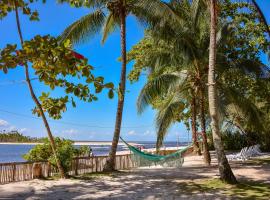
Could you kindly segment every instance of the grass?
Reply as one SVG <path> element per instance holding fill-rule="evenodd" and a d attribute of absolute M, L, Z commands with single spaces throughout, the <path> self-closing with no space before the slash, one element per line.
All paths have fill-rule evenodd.
<path fill-rule="evenodd" d="M 249 164 L 266 165 L 269 165 L 270 163 L 270 158 L 254 158 L 248 161 Z"/>
<path fill-rule="evenodd" d="M 251 182 L 242 182 L 235 185 L 230 185 L 225 183 L 218 179 L 209 179 L 205 180 L 201 180 L 192 182 L 184 183 L 181 184 L 181 191 L 182 191 L 187 194 L 207 193 L 214 194 L 214 197 L 234 199 L 245 199 L 249 200 L 254 199 L 266 199 L 268 200 L 270 196 L 270 185 L 265 183 Z"/>

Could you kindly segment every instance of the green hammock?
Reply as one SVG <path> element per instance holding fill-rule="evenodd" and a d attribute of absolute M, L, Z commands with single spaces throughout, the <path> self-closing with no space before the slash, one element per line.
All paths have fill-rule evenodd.
<path fill-rule="evenodd" d="M 131 152 L 133 152 L 132 156 L 131 157 L 134 162 L 135 162 L 136 166 L 147 166 L 160 165 L 164 167 L 181 167 L 184 161 L 182 154 L 184 152 L 192 146 L 192 145 L 186 147 L 182 149 L 180 149 L 173 153 L 166 155 L 162 155 L 152 154 L 141 151 L 137 148 L 129 144 L 124 140 L 120 137 L 120 138 L 127 146 Z"/>

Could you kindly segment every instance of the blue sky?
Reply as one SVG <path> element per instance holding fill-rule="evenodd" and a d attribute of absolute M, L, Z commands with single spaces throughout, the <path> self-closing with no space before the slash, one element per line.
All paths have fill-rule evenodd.
<path fill-rule="evenodd" d="M 115 118 L 117 99 L 109 100 L 106 93 L 98 94 L 99 100 L 93 103 L 85 103 L 77 100 L 77 107 L 73 108 L 69 106 L 67 112 L 63 114 L 63 119 L 56 121 L 50 120 L 50 125 L 55 136 L 59 136 L 77 140 L 112 140 Z M 18 69 L 12 70 L 6 75 L 0 72 L 0 91 L 1 95 L 0 106 L 0 130 L 18 130 L 29 136 L 46 136 L 46 132 L 42 123 L 39 119 L 35 119 L 31 112 L 34 104 L 30 97 L 28 89 L 25 83 L 21 83 L 24 78 L 23 68 L 19 67 Z M 47 4 L 35 3 L 33 7 L 39 11 L 40 15 L 40 22 L 29 22 L 27 18 L 21 15 L 21 19 L 23 34 L 25 39 L 29 39 L 38 34 L 43 35 L 49 34 L 56 36 L 62 32 L 68 25 L 88 13 L 89 9 L 80 9 L 72 8 L 67 5 L 60 5 L 53 1 L 47 1 Z M 106 82 L 114 82 L 117 86 L 119 80 L 121 63 L 116 60 L 120 54 L 120 36 L 119 31 L 115 31 L 108 39 L 105 45 L 101 45 L 99 36 L 97 36 L 85 44 L 76 47 L 76 50 L 88 58 L 90 64 L 96 67 L 94 74 L 104 76 Z M 155 140 L 154 111 L 149 108 L 146 112 L 138 116 L 136 110 L 136 99 L 145 81 L 145 76 L 137 83 L 131 84 L 127 81 L 127 91 L 123 117 L 123 121 L 121 135 L 128 140 L 145 141 L 151 141 Z M 14 44 L 19 42 L 15 22 L 15 14 L 11 13 L 4 20 L 0 21 L 0 49 L 8 43 Z M 127 18 L 127 48 L 128 50 L 143 37 L 143 29 L 132 16 Z M 186 129 L 183 124 L 177 124 L 170 129 L 166 139 L 170 141 L 176 141 L 178 136 L 183 141 L 190 137 Z M 270 20 L 270 2 L 262 0 L 258 2 L 267 16 L 268 24 Z M 48 89 L 34 80 L 33 83 L 36 93 L 38 94 Z M 132 66 L 128 64 L 128 72 Z"/>

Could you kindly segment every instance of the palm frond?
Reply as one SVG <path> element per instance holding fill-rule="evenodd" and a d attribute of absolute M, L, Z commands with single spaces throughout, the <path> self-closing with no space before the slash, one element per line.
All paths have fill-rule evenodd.
<path fill-rule="evenodd" d="M 149 1 L 141 0 L 131 0 L 129 1 L 132 6 L 132 12 L 141 22 L 154 25 L 159 25 L 163 24 L 167 22 L 173 22 L 184 23 L 184 20 L 179 16 L 177 12 L 175 12 L 172 6 L 168 3 L 163 1 L 157 0 L 147 0 Z"/>
<path fill-rule="evenodd" d="M 102 10 L 96 10 L 96 11 L 85 16 L 80 19 L 72 24 L 67 28 L 64 31 L 61 36 L 61 41 L 68 39 L 74 44 L 82 43 L 89 39 L 90 37 L 94 35 L 100 31 L 105 20 L 105 15 Z"/>
<path fill-rule="evenodd" d="M 170 98 L 167 99 L 167 101 L 162 108 L 159 109 L 156 117 L 157 137 L 156 146 L 158 150 L 162 145 L 165 137 L 168 131 L 172 124 L 176 122 L 176 116 L 175 118 L 176 113 L 181 113 L 183 112 L 185 108 L 185 104 L 181 101 L 181 99 L 174 95 L 171 95 Z"/>
<path fill-rule="evenodd" d="M 106 18 L 105 25 L 104 23 L 103 29 L 102 40 L 102 44 L 104 44 L 109 34 L 113 32 L 114 30 L 115 32 L 116 26 L 120 24 L 120 20 L 116 18 L 114 14 L 111 11 Z"/>
<path fill-rule="evenodd" d="M 179 81 L 179 76 L 172 74 L 164 74 L 150 81 L 148 81 L 141 91 L 138 98 L 137 103 L 137 109 L 139 114 L 141 114 L 150 103 L 157 97 L 162 95 L 168 91 L 170 87 L 178 81 Z"/>

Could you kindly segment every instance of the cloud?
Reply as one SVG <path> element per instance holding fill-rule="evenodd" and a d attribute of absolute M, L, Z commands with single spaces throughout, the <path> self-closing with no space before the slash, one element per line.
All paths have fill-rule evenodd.
<path fill-rule="evenodd" d="M 71 135 L 79 133 L 78 132 L 78 130 L 74 129 L 66 129 L 68 130 L 64 130 L 63 129 L 62 134 L 66 134 Z"/>
<path fill-rule="evenodd" d="M 6 127 L 10 124 L 8 122 L 2 119 L 0 119 L 0 127 Z"/>
<path fill-rule="evenodd" d="M 154 131 L 147 130 L 143 133 L 145 136 L 149 135 L 153 135 L 154 133 Z"/>
<path fill-rule="evenodd" d="M 16 126 L 12 126 L 14 125 L 10 126 L 5 130 L 10 131 L 16 131 L 17 130 Z"/>
<path fill-rule="evenodd" d="M 20 133 L 24 134 L 29 132 L 29 129 L 25 128 L 21 128 L 17 131 Z"/>
<path fill-rule="evenodd" d="M 136 132 L 133 130 L 132 130 L 128 132 L 128 135 L 136 135 Z"/>

